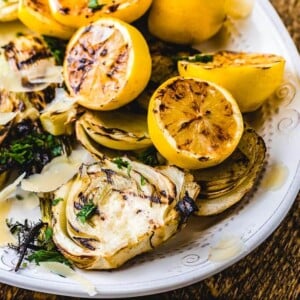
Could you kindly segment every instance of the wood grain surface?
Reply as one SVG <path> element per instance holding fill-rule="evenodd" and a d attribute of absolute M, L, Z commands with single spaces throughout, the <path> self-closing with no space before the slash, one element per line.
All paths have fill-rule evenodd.
<path fill-rule="evenodd" d="M 139 300 L 162 299 L 241 299 L 270 299 L 274 300 L 287 299 L 300 299 L 300 239 L 299 235 L 300 221 L 300 192 L 292 208 L 287 216 L 279 227 L 268 239 L 249 255 L 224 271 L 203 281 L 187 287 L 169 292 L 151 296 L 134 298 Z M 272 0 L 271 2 L 274 6 L 285 24 L 297 46 L 298 50 L 300 49 L 300 1 L 296 0 Z M 29 291 L 0 283 L 0 300 L 9 300 L 13 299 L 20 300 L 34 299 L 43 300 L 77 300 L 81 298 L 75 298 L 52 295 Z"/>

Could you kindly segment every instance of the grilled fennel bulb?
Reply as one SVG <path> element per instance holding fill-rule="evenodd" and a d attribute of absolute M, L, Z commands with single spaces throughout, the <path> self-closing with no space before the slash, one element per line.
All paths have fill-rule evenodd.
<path fill-rule="evenodd" d="M 94 164 L 82 166 L 77 177 L 73 179 L 56 191 L 55 197 L 60 200 L 57 205 L 53 206 L 53 240 L 60 251 L 78 267 L 86 269 L 109 269 L 118 267 L 135 256 L 153 249 L 174 235 L 182 226 L 188 217 L 196 208 L 194 203 L 199 191 L 199 186 L 193 182 L 191 176 L 174 167 L 168 166 L 160 170 L 126 158 L 119 158 L 114 160 L 104 159 Z"/>

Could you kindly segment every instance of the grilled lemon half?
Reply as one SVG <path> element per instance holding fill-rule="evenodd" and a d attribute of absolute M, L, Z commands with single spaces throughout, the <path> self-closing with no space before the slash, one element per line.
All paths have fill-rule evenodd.
<path fill-rule="evenodd" d="M 68 26 L 77 27 L 87 25 L 91 22 L 95 21 L 101 17 L 113 17 L 118 18 L 126 22 L 131 23 L 143 15 L 148 9 L 151 4 L 152 0 L 114 0 L 90 1 L 82 0 L 73 2 L 66 0 L 49 0 L 50 9 L 51 9 L 53 17 L 59 22 Z"/>
<path fill-rule="evenodd" d="M 204 80 L 208 80 L 220 85 L 229 91 L 237 101 L 242 112 L 247 112 L 254 111 L 260 107 L 264 102 L 279 86 L 283 79 L 285 61 L 283 57 L 273 54 L 246 53 L 242 52 L 221 51 L 210 55 L 212 59 L 207 62 L 195 62 L 192 56 L 190 59 L 192 61 L 178 61 L 178 69 L 181 76 L 192 76 Z"/>
<path fill-rule="evenodd" d="M 112 18 L 100 18 L 99 20 L 87 26 L 80 28 L 71 39 L 67 47 L 64 65 L 64 77 L 66 85 L 71 95 L 78 98 L 78 103 L 85 107 L 96 110 L 110 110 L 118 108 L 126 104 L 136 98 L 143 90 L 146 86 L 150 77 L 151 71 L 151 58 L 147 44 L 141 33 L 134 27 L 118 19 Z"/>
<path fill-rule="evenodd" d="M 209 167 L 220 163 L 228 157 L 235 149 L 239 142 L 243 132 L 243 119 L 241 113 L 237 104 L 233 97 L 224 89 L 213 83 L 199 80 L 194 78 L 173 77 L 161 85 L 155 92 L 150 101 L 148 112 L 148 123 L 149 133 L 154 145 L 163 156 L 171 163 L 183 168 L 193 169 Z"/>

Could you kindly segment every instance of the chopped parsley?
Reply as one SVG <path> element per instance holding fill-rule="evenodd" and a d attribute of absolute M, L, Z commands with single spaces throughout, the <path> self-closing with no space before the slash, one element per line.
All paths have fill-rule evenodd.
<path fill-rule="evenodd" d="M 92 9 L 92 11 L 95 11 L 100 10 L 106 5 L 104 4 L 99 4 L 98 0 L 89 0 L 88 3 L 88 8 Z"/>
<path fill-rule="evenodd" d="M 25 136 L 14 140 L 9 144 L 5 146 L 0 147 L 0 172 L 15 168 L 19 168 L 23 171 L 30 173 L 38 172 L 41 171 L 42 167 L 46 164 L 53 158 L 62 154 L 63 152 L 63 144 L 59 138 L 47 133 L 40 133 L 34 132 Z"/>
<path fill-rule="evenodd" d="M 213 55 L 203 54 L 196 54 L 193 56 L 180 56 L 175 58 L 176 61 L 183 60 L 183 61 L 194 62 L 198 62 L 205 63 L 212 62 L 213 60 Z"/>
<path fill-rule="evenodd" d="M 60 202 L 64 200 L 63 198 L 56 198 L 52 200 L 52 206 L 55 206 Z"/>
<path fill-rule="evenodd" d="M 51 262 L 57 262 L 62 263 L 68 266 L 72 267 L 72 266 L 71 262 L 67 259 L 59 252 L 56 249 L 52 250 L 46 250 L 42 249 L 34 252 L 27 257 L 27 260 L 30 262 L 35 262 L 38 266 L 40 262 L 46 262 L 44 261 Z"/>
<path fill-rule="evenodd" d="M 152 166 L 156 166 L 160 164 L 159 163 L 157 156 L 157 151 L 155 147 L 149 147 L 149 148 L 139 154 L 138 159 L 145 164 Z"/>
<path fill-rule="evenodd" d="M 140 181 L 142 187 L 143 186 L 145 185 L 147 181 L 145 177 L 141 175 L 141 180 L 140 178 L 141 183 Z"/>
<path fill-rule="evenodd" d="M 76 216 L 82 223 L 86 223 L 86 221 L 92 217 L 95 213 L 97 209 L 97 207 L 93 202 L 91 199 L 89 202 L 84 205 L 76 215 Z"/>
<path fill-rule="evenodd" d="M 30 262 L 35 262 L 38 266 L 40 262 L 49 261 L 53 261 L 66 264 L 72 268 L 72 263 L 65 258 L 58 250 L 55 245 L 52 238 L 53 234 L 52 228 L 48 226 L 48 224 L 41 221 L 35 224 L 30 222 L 26 219 L 23 223 L 17 222 L 13 223 L 12 220 L 6 220 L 7 225 L 11 233 L 17 236 L 17 244 L 10 244 L 9 247 L 14 250 L 18 253 L 19 257 L 18 261 L 15 267 L 15 271 L 18 271 L 21 266 L 26 268 L 27 263 L 22 261 L 26 260 Z"/>
<path fill-rule="evenodd" d="M 128 168 L 129 167 L 129 163 L 128 161 L 124 161 L 122 158 L 118 157 L 118 158 L 113 159 L 113 163 L 114 163 L 119 167 L 117 168 L 122 169 L 124 166 L 124 168 Z"/>
<path fill-rule="evenodd" d="M 129 177 L 130 177 L 130 174 L 132 167 L 129 163 L 129 162 L 122 159 L 123 158 L 118 157 L 118 158 L 113 159 L 113 161 L 111 161 L 117 165 L 119 169 L 127 168 L 127 172 Z"/>
<path fill-rule="evenodd" d="M 44 41 L 46 42 L 49 49 L 55 59 L 55 60 L 58 65 L 62 65 L 63 64 L 66 48 L 67 42 L 64 40 L 57 38 L 49 36 L 43 36 Z"/>

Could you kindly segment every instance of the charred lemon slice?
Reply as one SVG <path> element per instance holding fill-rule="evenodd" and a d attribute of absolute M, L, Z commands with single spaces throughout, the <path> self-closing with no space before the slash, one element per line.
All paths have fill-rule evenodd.
<path fill-rule="evenodd" d="M 14 20 L 18 18 L 18 0 L 0 0 L 0 22 L 5 22 Z"/>
<path fill-rule="evenodd" d="M 162 155 L 171 163 L 183 168 L 193 169 L 209 167 L 219 164 L 224 160 L 234 151 L 238 144 L 243 132 L 243 119 L 241 113 L 237 104 L 233 97 L 224 89 L 213 83 L 191 78 L 177 77 L 173 77 L 161 85 L 155 92 L 150 101 L 148 113 L 148 126 L 150 136 L 155 146 Z"/>
<path fill-rule="evenodd" d="M 71 37 L 75 30 L 72 28 L 61 24 L 56 21 L 51 15 L 50 8 L 47 0 L 41 0 L 37 1 L 29 0 L 20 0 L 19 2 L 18 15 L 19 19 L 30 29 L 40 34 L 57 37 L 63 39 L 67 39 Z"/>
<path fill-rule="evenodd" d="M 242 112 L 249 112 L 258 109 L 264 102 L 279 86 L 283 79 L 285 61 L 283 57 L 272 54 L 263 54 L 221 51 L 210 55 L 211 59 L 204 62 L 196 61 L 195 57 L 191 57 L 186 61 L 178 61 L 178 68 L 180 75 L 196 77 L 203 80 L 208 80 L 216 83 L 227 89 L 231 93 L 238 103 Z"/>
<path fill-rule="evenodd" d="M 142 16 L 148 9 L 152 1 L 153 0 L 98 0 L 90 1 L 82 0 L 78 1 L 58 0 L 49 0 L 50 7 L 54 18 L 61 23 L 73 27 L 81 27 L 99 19 L 99 17 L 113 17 L 118 18 L 126 22 L 130 23 Z"/>
<path fill-rule="evenodd" d="M 109 110 L 118 108 L 133 100 L 141 93 L 147 84 L 151 73 L 151 58 L 147 44 L 141 33 L 134 27 L 120 20 L 113 18 L 100 18 L 99 20 L 85 27 L 80 28 L 72 38 L 68 44 L 64 63 L 64 77 L 66 85 L 71 95 L 76 97 L 81 105 L 88 108 L 98 110 Z"/>

